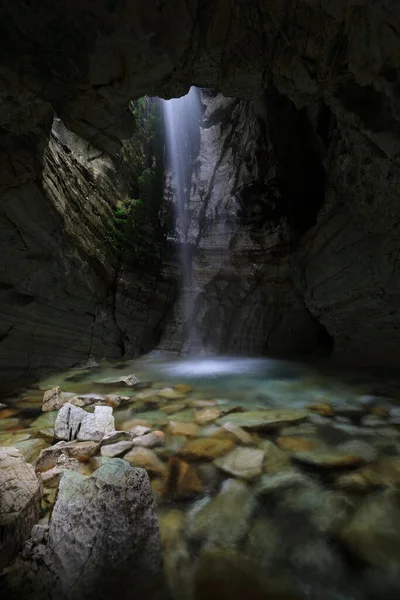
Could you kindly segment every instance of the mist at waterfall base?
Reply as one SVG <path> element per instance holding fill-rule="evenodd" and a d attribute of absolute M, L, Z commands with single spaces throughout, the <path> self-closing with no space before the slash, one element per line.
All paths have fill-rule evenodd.
<path fill-rule="evenodd" d="M 194 308 L 194 292 L 191 277 L 191 261 L 192 251 L 189 237 L 190 217 L 188 208 L 190 199 L 193 162 L 198 152 L 200 139 L 200 131 L 199 124 L 201 116 L 201 105 L 199 91 L 196 87 L 192 87 L 187 95 L 169 100 L 161 100 L 165 127 L 167 178 L 171 179 L 166 181 L 172 187 L 173 203 L 175 215 L 175 234 L 178 245 L 181 269 L 181 286 L 179 302 L 184 322 L 182 346 L 186 352 L 190 352 L 192 348 L 192 327 Z"/>

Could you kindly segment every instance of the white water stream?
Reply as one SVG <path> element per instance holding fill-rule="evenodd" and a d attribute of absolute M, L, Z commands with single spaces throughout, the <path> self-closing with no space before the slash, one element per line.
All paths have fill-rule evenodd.
<path fill-rule="evenodd" d="M 173 203 L 175 211 L 175 231 L 180 250 L 181 274 L 181 296 L 179 301 L 184 322 L 183 333 L 183 345 L 190 352 L 191 329 L 190 325 L 193 317 L 194 301 L 191 278 L 191 247 L 188 240 L 189 226 L 189 207 L 193 160 L 198 149 L 199 129 L 199 123 L 201 116 L 201 104 L 198 88 L 192 87 L 187 95 L 176 99 L 162 100 L 162 105 L 165 125 L 167 157 L 167 169 L 170 174 L 173 193 Z"/>

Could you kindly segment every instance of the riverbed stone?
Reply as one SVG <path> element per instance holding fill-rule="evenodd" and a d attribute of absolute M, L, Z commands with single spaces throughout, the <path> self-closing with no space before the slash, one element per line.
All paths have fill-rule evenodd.
<path fill-rule="evenodd" d="M 195 421 L 198 425 L 202 426 L 213 422 L 220 416 L 221 412 L 218 408 L 206 408 L 196 412 L 195 417 Z"/>
<path fill-rule="evenodd" d="M 237 447 L 227 454 L 218 458 L 213 462 L 216 466 L 225 472 L 238 478 L 247 480 L 251 480 L 256 478 L 262 474 L 264 455 L 265 457 L 264 451 L 260 449 L 252 448 Z"/>
<path fill-rule="evenodd" d="M 195 437 L 198 433 L 199 428 L 197 424 L 193 423 L 185 422 L 181 422 L 173 420 L 169 422 L 168 427 L 168 433 L 175 436 L 180 436 Z"/>
<path fill-rule="evenodd" d="M 111 444 L 102 445 L 100 450 L 101 456 L 106 457 L 113 458 L 118 457 L 129 451 L 133 446 L 133 440 L 127 441 L 119 441 L 115 443 Z"/>
<path fill-rule="evenodd" d="M 353 491 L 367 492 L 380 487 L 400 486 L 400 457 L 382 457 L 374 463 L 366 466 L 354 472 L 340 475 L 336 480 L 336 486 L 343 489 Z"/>
<path fill-rule="evenodd" d="M 142 468 L 154 475 L 163 476 L 167 472 L 167 467 L 165 463 L 161 461 L 153 451 L 147 448 L 136 447 L 131 449 L 124 457 L 124 459 L 133 466 Z"/>
<path fill-rule="evenodd" d="M 194 600 L 242 600 L 246 598 L 254 600 L 304 600 L 303 595 L 296 591 L 286 577 L 281 580 L 263 572 L 256 563 L 247 556 L 231 549 L 213 548 L 206 548 L 201 554 L 197 562 L 194 577 Z"/>
<path fill-rule="evenodd" d="M 182 411 L 186 408 L 186 404 L 184 403 L 169 403 L 164 406 L 163 407 L 163 412 L 164 412 L 168 415 L 170 415 L 180 411 Z"/>
<path fill-rule="evenodd" d="M 300 409 L 289 409 L 285 410 L 271 409 L 270 410 L 260 411 L 251 411 L 239 413 L 233 413 L 219 419 L 218 423 L 222 425 L 228 422 L 230 422 L 241 427 L 258 430 L 256 429 L 274 429 L 283 426 L 292 422 L 302 421 L 306 418 L 308 413 L 304 410 Z"/>
<path fill-rule="evenodd" d="M 132 423 L 132 427 L 139 424 L 146 426 L 159 426 L 159 427 L 167 425 L 169 420 L 167 416 L 163 411 L 159 410 L 148 411 L 140 412 L 136 413 L 134 417 L 131 422 Z M 125 423 L 123 429 L 128 429 Z"/>
<path fill-rule="evenodd" d="M 202 481 L 196 468 L 192 465 L 175 457 L 171 457 L 168 462 L 166 476 L 165 478 L 162 493 L 163 498 L 174 501 L 185 500 L 195 497 L 203 492 L 203 486 Z"/>
<path fill-rule="evenodd" d="M 181 383 L 179 384 L 175 384 L 173 387 L 174 390 L 184 394 L 187 394 L 193 391 L 193 387 L 190 385 L 185 383 Z"/>
<path fill-rule="evenodd" d="M 48 447 L 48 442 L 42 439 L 38 438 L 32 438 L 27 440 L 16 442 L 12 445 L 16 448 L 21 451 L 26 461 L 31 464 L 35 464 L 41 452 Z"/>
<path fill-rule="evenodd" d="M 31 529 L 39 520 L 42 486 L 34 471 L 33 467 L 26 462 L 22 453 L 15 448 L 5 447 L 0 449 L 0 528 L 2 532 L 0 539 L 0 572 L 17 552 L 24 541 L 29 537 Z"/>
<path fill-rule="evenodd" d="M 315 448 L 319 444 L 315 441 L 299 437 L 280 436 L 276 438 L 276 444 L 280 449 L 291 453 L 296 452 L 307 450 L 311 450 Z"/>
<path fill-rule="evenodd" d="M 360 453 L 354 452 L 347 453 L 333 448 L 331 449 L 322 449 L 298 452 L 293 454 L 293 458 L 298 462 L 307 465 L 323 468 L 347 468 L 351 467 L 355 468 L 365 463 L 365 458 Z"/>
<path fill-rule="evenodd" d="M 182 399 L 186 397 L 186 394 L 175 389 L 171 388 L 163 388 L 157 392 L 157 396 L 168 400 L 175 400 Z"/>
<path fill-rule="evenodd" d="M 232 434 L 238 440 L 243 444 L 247 445 L 252 443 L 253 439 L 252 435 L 239 426 L 229 421 L 222 426 L 225 430 Z"/>
<path fill-rule="evenodd" d="M 50 411 L 52 412 L 47 412 L 41 415 L 32 422 L 29 426 L 29 428 L 33 429 L 54 428 L 55 422 L 58 415 L 58 411 Z"/>
<path fill-rule="evenodd" d="M 262 440 L 259 445 L 259 448 L 263 450 L 264 454 L 263 467 L 263 472 L 269 474 L 273 474 L 285 470 L 290 469 L 292 466 L 290 455 L 279 448 L 270 440 Z"/>
<path fill-rule="evenodd" d="M 187 530 L 188 537 L 197 543 L 201 542 L 225 548 L 234 547 L 246 536 L 249 525 L 249 519 L 253 503 L 253 495 L 248 485 L 244 482 L 228 478 L 223 484 L 219 493 L 212 499 L 197 508 L 196 505 L 188 515 Z"/>
<path fill-rule="evenodd" d="M 18 429 L 20 426 L 20 420 L 17 418 L 7 418 L 3 419 L 0 419 L 0 431 L 5 431 Z"/>
<path fill-rule="evenodd" d="M 183 458 L 190 461 L 193 460 L 199 460 L 203 459 L 212 460 L 227 453 L 234 448 L 234 442 L 227 440 L 223 440 L 212 438 L 201 438 L 193 440 L 188 440 L 178 453 Z"/>
<path fill-rule="evenodd" d="M 341 537 L 351 552 L 368 563 L 389 573 L 395 573 L 400 577 L 400 489 L 390 489 L 367 496 L 348 524 L 342 530 Z"/>
<path fill-rule="evenodd" d="M 132 446 L 137 447 L 139 446 L 149 448 L 161 447 L 165 445 L 165 434 L 161 431 L 153 431 L 151 432 L 137 437 L 132 440 Z"/>

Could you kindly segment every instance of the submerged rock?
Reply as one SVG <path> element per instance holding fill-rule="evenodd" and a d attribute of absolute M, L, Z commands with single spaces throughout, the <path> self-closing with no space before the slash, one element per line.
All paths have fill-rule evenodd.
<path fill-rule="evenodd" d="M 265 454 L 263 450 L 252 448 L 248 448 L 238 447 L 227 454 L 215 460 L 214 463 L 219 468 L 233 476 L 247 480 L 254 479 L 262 474 L 263 462 Z"/>
<path fill-rule="evenodd" d="M 138 448 L 133 448 L 124 456 L 124 460 L 128 462 L 133 466 L 140 467 L 144 469 L 150 473 L 156 475 L 164 475 L 167 469 L 166 464 L 161 461 L 153 451 L 147 448 L 137 447 Z"/>
<path fill-rule="evenodd" d="M 179 455 L 185 459 L 190 460 L 200 460 L 202 459 L 213 460 L 218 457 L 228 453 L 234 447 L 234 443 L 232 441 L 213 438 L 199 438 L 201 439 L 191 440 L 186 442 L 179 452 Z"/>
<path fill-rule="evenodd" d="M 161 447 L 165 445 L 165 434 L 161 431 L 154 431 L 137 437 L 132 440 L 132 445 L 135 447 L 143 447 L 150 448 Z"/>
<path fill-rule="evenodd" d="M 171 435 L 182 436 L 194 437 L 197 435 L 199 428 L 195 423 L 182 422 L 174 421 L 170 421 L 168 427 L 168 431 Z"/>
<path fill-rule="evenodd" d="M 380 568 L 385 572 L 395 574 L 398 579 L 400 575 L 400 492 L 397 488 L 374 494 L 366 498 L 354 515 L 351 521 L 342 531 L 341 536 L 350 551 L 366 562 Z"/>
<path fill-rule="evenodd" d="M 269 409 L 271 410 L 259 411 L 253 411 L 231 414 L 218 420 L 219 424 L 223 425 L 228 422 L 230 422 L 241 427 L 252 429 L 273 429 L 288 424 L 292 422 L 301 421 L 306 418 L 308 414 L 307 411 L 299 409 L 293 409 L 281 410 Z"/>
<path fill-rule="evenodd" d="M 22 544 L 29 536 L 32 528 L 39 520 L 42 491 L 41 483 L 35 474 L 33 467 L 27 464 L 21 452 L 14 448 L 5 447 L 0 449 L 0 571 L 5 567 L 20 548 Z"/>
<path fill-rule="evenodd" d="M 206 543 L 222 547 L 234 547 L 245 538 L 250 522 L 250 516 L 253 504 L 253 495 L 248 485 L 240 481 L 229 479 L 224 482 L 219 493 L 199 508 L 195 506 L 188 515 L 187 534 L 192 541 Z"/>
<path fill-rule="evenodd" d="M 203 492 L 203 484 L 196 468 L 189 464 L 173 456 L 168 462 L 168 468 L 162 492 L 162 496 L 166 499 L 171 500 L 183 500 L 197 496 Z"/>
<path fill-rule="evenodd" d="M 379 487 L 392 486 L 400 486 L 400 458 L 396 457 L 382 457 L 377 462 L 351 473 L 339 476 L 336 480 L 336 485 L 341 488 L 353 491 L 369 491 Z"/>

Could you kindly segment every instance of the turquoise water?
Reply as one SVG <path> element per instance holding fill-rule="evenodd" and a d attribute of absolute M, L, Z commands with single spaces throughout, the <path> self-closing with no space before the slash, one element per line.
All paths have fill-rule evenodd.
<path fill-rule="evenodd" d="M 306 365 L 278 360 L 219 357 L 176 359 L 149 357 L 137 360 L 56 374 L 6 401 L 0 412 L 0 444 L 17 446 L 34 465 L 41 450 L 58 441 L 52 437 L 56 412 L 41 413 L 43 393 L 57 384 L 68 398 L 91 395 L 88 402 L 112 405 L 117 430 L 127 431 L 138 426 L 160 432 L 161 443 L 133 455 L 125 449 L 120 455 L 133 465 L 148 469 L 160 523 L 166 578 L 173 599 L 244 598 L 376 599 L 400 597 L 400 381 L 392 375 L 353 370 L 345 372 L 328 365 Z M 57 488 L 44 486 L 41 521 L 48 522 Z M 98 454 L 80 465 L 81 473 L 89 475 L 107 458 L 99 448 Z M 133 386 L 116 380 L 134 374 L 138 381 Z"/>

